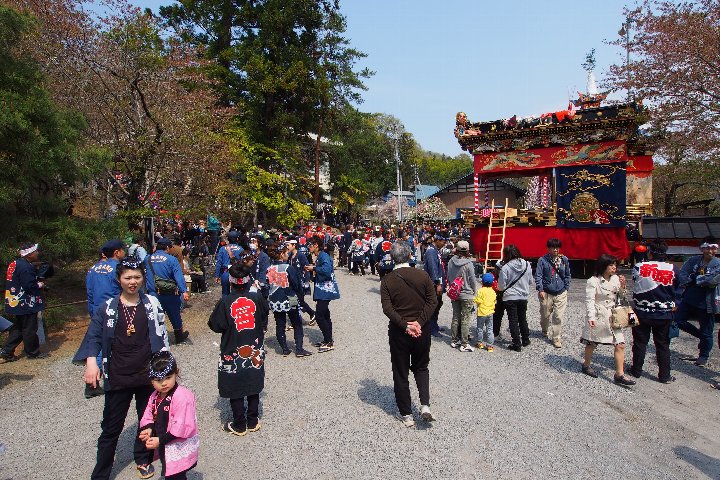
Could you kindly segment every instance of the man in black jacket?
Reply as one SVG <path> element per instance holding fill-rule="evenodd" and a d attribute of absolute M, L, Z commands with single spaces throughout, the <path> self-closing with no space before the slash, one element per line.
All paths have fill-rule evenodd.
<path fill-rule="evenodd" d="M 13 326 L 5 344 L 0 352 L 0 357 L 7 362 L 18 360 L 13 353 L 22 340 L 24 344 L 24 351 L 29 359 L 35 359 L 40 357 L 39 340 L 37 333 L 38 327 L 38 312 L 45 309 L 45 302 L 41 292 L 44 285 L 40 280 L 33 262 L 37 261 L 39 253 L 39 245 L 35 243 L 25 243 L 19 249 L 20 257 L 8 265 L 5 298 L 5 313 L 14 316 Z"/>
<path fill-rule="evenodd" d="M 430 321 L 437 304 L 437 299 L 435 286 L 427 273 L 409 266 L 412 253 L 408 243 L 400 241 L 393 244 L 390 253 L 395 266 L 393 271 L 385 275 L 381 281 L 381 300 L 384 314 L 389 318 L 388 332 L 396 402 L 404 425 L 409 428 L 415 425 L 412 413 L 408 378 L 409 370 L 413 370 L 421 404 L 421 417 L 426 421 L 434 420 L 429 405 L 429 372 L 430 334 L 431 328 Z"/>

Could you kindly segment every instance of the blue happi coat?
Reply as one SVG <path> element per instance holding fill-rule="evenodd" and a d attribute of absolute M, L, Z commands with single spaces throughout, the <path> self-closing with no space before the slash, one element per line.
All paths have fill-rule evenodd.
<path fill-rule="evenodd" d="M 88 302 L 88 312 L 90 316 L 102 305 L 109 299 L 115 297 L 120 294 L 121 289 L 117 279 L 116 270 L 118 261 L 112 258 L 99 261 L 89 269 L 86 275 L 86 287 Z"/>
<path fill-rule="evenodd" d="M 333 262 L 330 256 L 322 250 L 319 254 L 315 264 L 315 269 L 313 297 L 314 301 L 321 300 L 335 300 L 340 298 L 339 289 L 335 277 L 333 267 Z"/>
<path fill-rule="evenodd" d="M 109 359 L 112 355 L 112 345 L 115 334 L 115 328 L 119 319 L 120 295 L 107 300 L 104 305 L 95 311 L 85 336 L 72 360 L 73 363 L 84 365 L 87 358 L 95 358 L 102 351 L 103 374 L 105 378 L 104 387 L 107 391 L 111 386 L 107 374 L 107 367 Z M 148 331 L 151 350 L 154 353 L 158 351 L 170 349 L 164 318 L 165 314 L 158 300 L 153 296 L 140 293 L 140 300 L 146 310 L 148 321 Z"/>

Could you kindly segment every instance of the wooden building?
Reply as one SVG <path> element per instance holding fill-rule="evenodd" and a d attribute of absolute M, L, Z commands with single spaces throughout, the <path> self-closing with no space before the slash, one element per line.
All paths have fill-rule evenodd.
<path fill-rule="evenodd" d="M 443 202 L 451 213 L 457 213 L 458 217 L 463 213 L 473 213 L 475 197 L 474 176 L 471 172 L 434 193 L 431 197 L 437 197 Z M 512 183 L 501 179 L 494 179 L 479 185 L 481 202 L 485 206 L 491 205 L 493 201 L 497 204 L 504 203 L 508 198 L 509 207 L 516 208 L 520 205 L 525 192 L 523 189 Z"/>

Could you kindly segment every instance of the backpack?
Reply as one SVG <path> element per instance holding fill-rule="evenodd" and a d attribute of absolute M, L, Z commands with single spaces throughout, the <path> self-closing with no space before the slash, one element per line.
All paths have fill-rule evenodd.
<path fill-rule="evenodd" d="M 455 301 L 459 299 L 462 288 L 464 284 L 463 276 L 458 276 L 448 287 L 447 294 L 451 301 Z"/>

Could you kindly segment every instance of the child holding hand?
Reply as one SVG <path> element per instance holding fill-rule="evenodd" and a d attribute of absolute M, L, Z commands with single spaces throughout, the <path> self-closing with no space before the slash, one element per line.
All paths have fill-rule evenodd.
<path fill-rule="evenodd" d="M 185 480 L 187 471 L 195 467 L 198 459 L 199 444 L 194 393 L 177 383 L 178 367 L 172 354 L 168 351 L 159 351 L 152 356 L 149 373 L 155 392 L 151 395 L 141 421 L 139 439 L 144 442 L 147 450 L 156 450 L 156 457 L 160 458 L 163 468 L 163 475 L 166 480 Z"/>
<path fill-rule="evenodd" d="M 477 306 L 477 341 L 476 348 L 480 349 L 487 348 L 487 352 L 493 352 L 494 348 L 493 315 L 495 311 L 496 299 L 496 294 L 492 287 L 496 277 L 491 273 L 485 273 L 482 277 L 482 286 L 478 291 L 474 298 L 474 302 Z"/>

